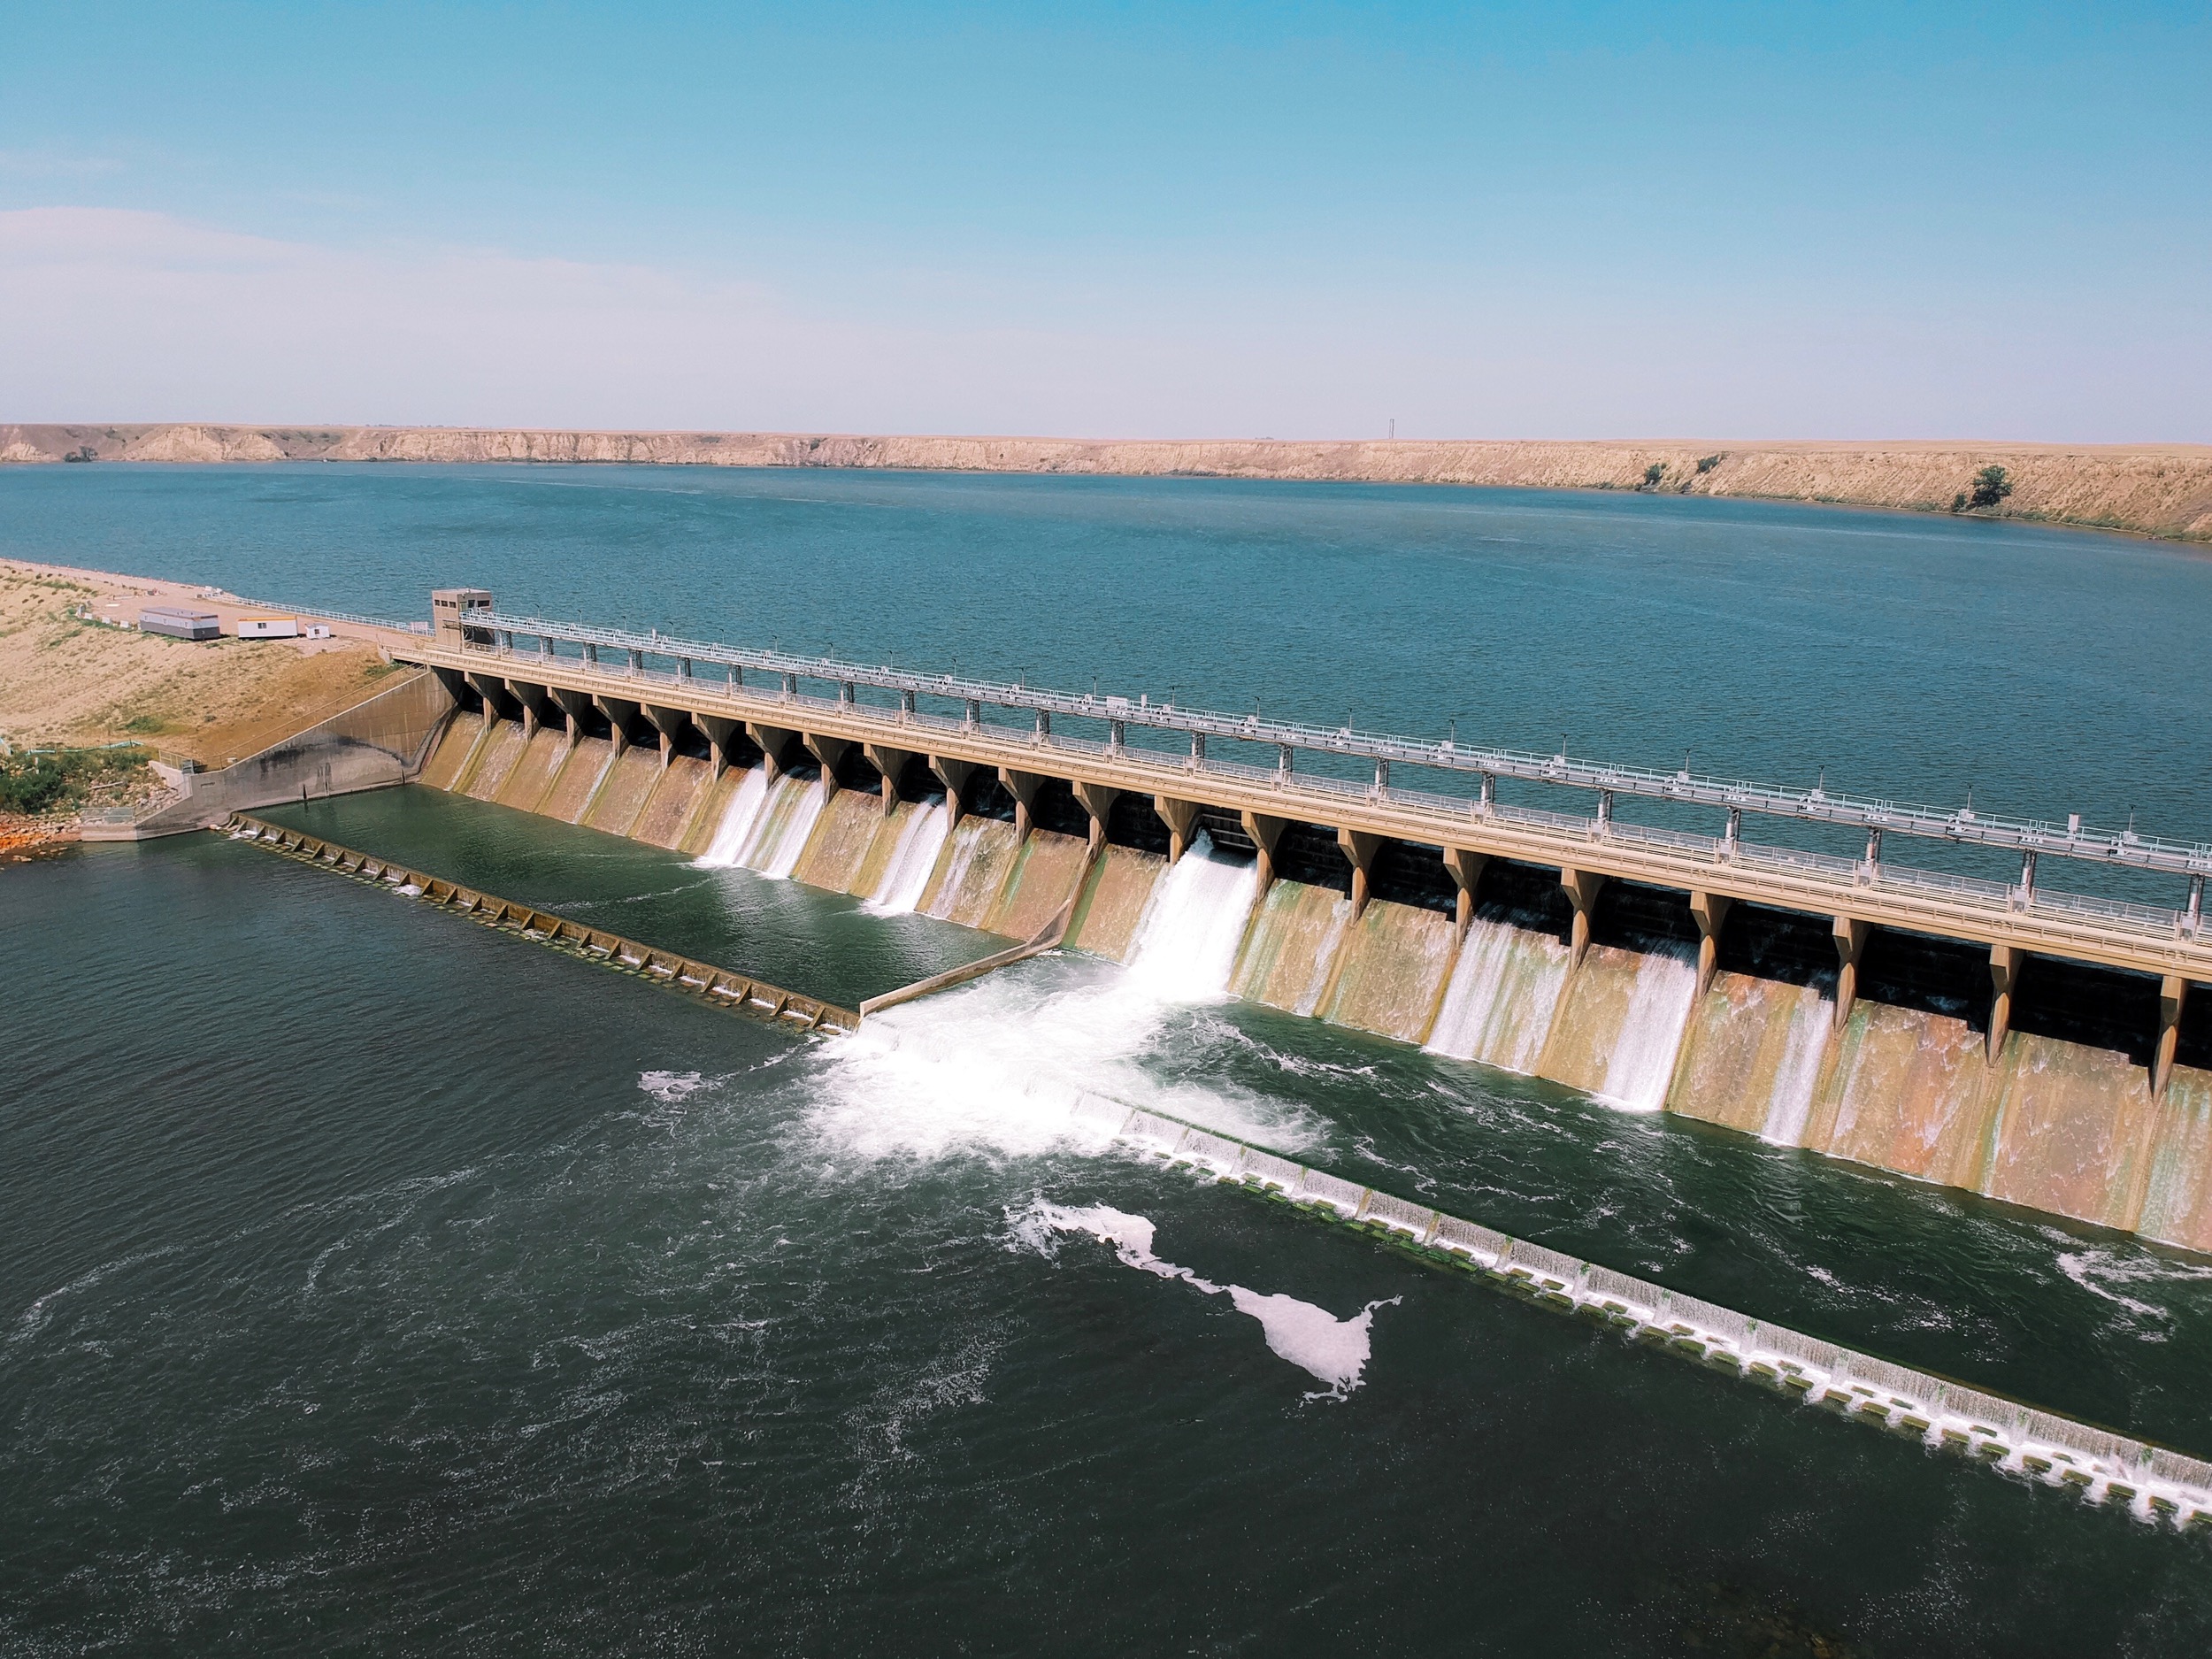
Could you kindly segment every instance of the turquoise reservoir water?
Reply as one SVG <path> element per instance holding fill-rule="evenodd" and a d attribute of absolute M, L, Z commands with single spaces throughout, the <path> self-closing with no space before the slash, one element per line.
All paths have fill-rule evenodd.
<path fill-rule="evenodd" d="M 697 469 L 298 465 L 263 467 L 13 468 L 0 473 L 0 554 L 204 580 L 253 596 L 426 618 L 430 587 L 476 582 L 513 610 L 1060 684 L 1108 686 L 1229 709 L 1442 735 L 1455 716 L 1463 739 L 1645 764 L 1758 777 L 1944 803 L 2124 824 L 2131 808 L 2147 831 L 2200 837 L 2212 826 L 2212 752 L 2190 736 L 2201 709 L 2201 637 L 2212 601 L 2212 557 L 2170 545 L 2016 525 L 1689 497 L 1280 483 Z"/>
<path fill-rule="evenodd" d="M 1817 1333 L 2212 1454 L 2212 1266 L 2108 1236 L 1233 1004 L 1179 1002 L 1102 963 L 1052 957 L 902 1016 L 888 1043 L 811 1044 L 249 848 L 203 835 L 1 871 L 0 1648 L 11 1652 L 1322 1652 L 1356 1644 L 1505 1654 L 2200 1652 L 2212 1632 L 2208 1546 L 1732 1384 L 1370 1245 L 1067 1135 L 1036 1087 L 1070 1076 L 1225 1126 L 1356 1177 Z M 0 551 L 174 573 L 368 610 L 414 609 L 433 580 L 480 580 L 524 606 L 1087 682 L 1085 658 L 1120 683 L 1403 724 L 1457 708 L 1486 735 L 1622 755 L 1786 772 L 1817 736 L 1861 785 L 1919 794 L 1969 751 L 2055 800 L 2139 802 L 2153 828 L 2211 823 L 2186 661 L 2144 646 L 2202 632 L 2212 570 L 2191 555 L 2101 538 L 1723 503 L 1162 483 L 563 472 L 46 472 L 0 473 Z M 861 991 L 977 947 L 971 940 L 473 803 L 413 792 L 306 808 L 319 832 L 708 956 L 769 949 Z M 1328 1387 L 1312 1343 L 1147 1261 L 1323 1312 L 1336 1355 L 1368 1343 L 1356 1386 Z M 1102 1206 L 1153 1225 L 1148 1258 L 1054 1223 Z"/>

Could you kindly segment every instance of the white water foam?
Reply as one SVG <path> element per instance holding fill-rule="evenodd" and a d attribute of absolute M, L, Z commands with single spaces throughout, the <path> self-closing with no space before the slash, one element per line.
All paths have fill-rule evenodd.
<path fill-rule="evenodd" d="M 638 1087 L 640 1090 L 663 1104 L 676 1104 L 711 1085 L 712 1081 L 696 1071 L 680 1072 L 649 1069 L 640 1073 Z"/>
<path fill-rule="evenodd" d="M 1096 1094 L 1203 1125 L 1228 1134 L 1294 1150 L 1311 1139 L 1303 1120 L 1279 1102 L 1232 1085 L 1161 1081 L 1141 1063 L 1177 1008 L 1145 992 L 1109 964 L 1045 958 L 870 1018 L 859 1032 L 823 1054 L 823 1081 L 809 1112 L 810 1127 L 833 1151 L 869 1159 L 1041 1156 L 1052 1151 L 1103 1152 L 1112 1134 L 1079 1113 L 1086 1096 Z"/>
<path fill-rule="evenodd" d="M 1662 1110 L 1696 992 L 1696 969 L 1694 956 L 1679 947 L 1655 949 L 1639 959 L 1628 1009 L 1608 1059 L 1605 1078 L 1596 1097 L 1624 1110 L 1650 1113 Z"/>
<path fill-rule="evenodd" d="M 1426 1050 L 1455 1058 L 1471 1060 L 1524 1074 L 1532 1073 L 1540 1057 L 1567 977 L 1568 952 L 1555 939 L 1505 922 L 1479 918 L 1471 921 Z"/>
<path fill-rule="evenodd" d="M 881 878 L 861 908 L 875 915 L 910 914 L 917 909 L 952 828 L 951 816 L 942 796 L 933 796 L 918 805 L 911 812 Z"/>
<path fill-rule="evenodd" d="M 2175 1315 L 2173 1309 L 2141 1300 L 2117 1287 L 2124 1286 L 2152 1286 L 2212 1279 L 2212 1266 L 2166 1261 L 2143 1254 L 2093 1247 L 2057 1252 L 2055 1263 L 2069 1279 L 2089 1293 L 2117 1305 L 2139 1319 L 2159 1322 L 2154 1327 L 2136 1331 L 2139 1340 L 2162 1342 Z M 2070 1242 L 2064 1234 L 2046 1228 L 2046 1236 Z"/>
<path fill-rule="evenodd" d="M 1150 1219 L 1104 1206 L 1069 1210 L 1039 1200 L 1025 1213 L 1008 1215 L 1016 1239 L 1035 1244 L 1044 1231 L 1086 1233 L 1112 1246 L 1122 1263 L 1164 1279 L 1182 1280 L 1205 1294 L 1227 1294 L 1237 1310 L 1259 1322 L 1269 1350 L 1325 1384 L 1325 1390 L 1304 1398 L 1343 1400 L 1363 1384 L 1364 1369 L 1371 1355 L 1371 1325 L 1377 1308 L 1399 1302 L 1396 1297 L 1369 1303 L 1359 1314 L 1340 1321 L 1322 1308 L 1281 1293 L 1263 1294 L 1236 1285 L 1219 1286 L 1158 1256 L 1153 1248 L 1156 1229 Z"/>
<path fill-rule="evenodd" d="M 757 823 L 767 796 L 765 767 L 755 767 L 747 771 L 726 807 L 707 851 L 695 862 L 702 866 L 721 868 L 735 866 Z"/>
<path fill-rule="evenodd" d="M 1305 1370 L 1329 1387 L 1326 1395 L 1308 1394 L 1307 1399 L 1327 1397 L 1342 1400 L 1363 1383 L 1365 1366 L 1371 1356 L 1371 1324 L 1377 1308 L 1399 1302 L 1397 1296 L 1370 1303 L 1356 1316 L 1340 1321 L 1322 1309 L 1279 1293 L 1264 1296 L 1233 1285 L 1228 1290 L 1236 1309 L 1261 1322 L 1268 1348 L 1279 1356 Z"/>
<path fill-rule="evenodd" d="M 1766 1115 L 1759 1134 L 1771 1144 L 1793 1147 L 1802 1146 L 1834 1004 L 1811 987 L 1801 987 L 1791 1010 L 1784 1053 L 1778 1064 Z"/>
<path fill-rule="evenodd" d="M 1235 961 L 1258 891 L 1256 860 L 1232 860 L 1217 854 L 1209 836 L 1201 830 L 1179 860 L 1156 879 L 1135 930 L 1127 964 L 1130 979 L 1162 1000 L 1189 1002 L 1225 999 Z"/>
<path fill-rule="evenodd" d="M 1086 1092 L 1102 1093 L 1231 1133 L 1290 1148 L 1309 1138 L 1298 1121 L 1285 1122 L 1248 1090 L 1195 1083 L 1163 1084 L 1139 1063 L 1179 1009 L 1225 995 L 1236 947 L 1257 892 L 1256 869 L 1193 848 L 1157 889 L 1139 922 L 1127 969 L 1048 957 L 877 1015 L 825 1058 L 828 1082 L 811 1122 L 825 1141 L 864 1157 L 940 1157 L 964 1153 L 1029 1156 L 1060 1148 L 1102 1149 L 1107 1141 L 1074 1115 Z"/>

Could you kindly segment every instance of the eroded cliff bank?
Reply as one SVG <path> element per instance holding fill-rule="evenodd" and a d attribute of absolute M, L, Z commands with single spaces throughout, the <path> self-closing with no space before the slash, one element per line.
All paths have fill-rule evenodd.
<path fill-rule="evenodd" d="M 1021 472 L 1194 476 L 1580 488 L 1632 489 L 1946 511 L 1985 466 L 2003 466 L 2013 488 L 1994 516 L 2115 529 L 2171 539 L 2212 541 L 2212 446 L 1688 442 L 1484 442 L 1098 441 L 1030 438 L 390 427 L 295 427 L 175 425 L 0 425 L 0 461 L 264 462 L 322 460 L 449 463 L 520 462 L 886 468 Z"/>

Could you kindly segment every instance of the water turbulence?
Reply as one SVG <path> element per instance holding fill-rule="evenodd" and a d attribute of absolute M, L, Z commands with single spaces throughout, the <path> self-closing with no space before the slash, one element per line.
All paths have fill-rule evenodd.
<path fill-rule="evenodd" d="M 902 830 L 881 877 L 863 905 L 872 913 L 888 915 L 913 913 L 918 907 L 951 829 L 950 813 L 942 796 L 935 796 L 918 804 Z"/>
<path fill-rule="evenodd" d="M 978 1149 L 1019 1156 L 1071 1147 L 1101 1149 L 1106 1142 L 1083 1126 L 1073 1109 L 1092 1090 L 1148 1103 L 1222 1127 L 1260 1125 L 1248 1105 L 1227 1091 L 1156 1082 L 1139 1063 L 1179 1006 L 1223 998 L 1257 888 L 1256 865 L 1221 856 L 1202 839 L 1159 881 L 1141 920 L 1126 969 L 1068 958 L 1044 958 L 874 1016 L 828 1060 L 833 1082 L 815 1121 L 825 1140 L 864 1156 L 936 1156 Z M 1283 1141 L 1286 1127 L 1270 1123 L 1264 1130 Z"/>
<path fill-rule="evenodd" d="M 1040 1241 L 1042 1233 L 1081 1233 L 1113 1247 L 1118 1259 L 1126 1265 L 1164 1279 L 1182 1280 L 1207 1295 L 1227 1294 L 1237 1311 L 1259 1322 L 1269 1350 L 1325 1384 L 1325 1389 L 1305 1398 L 1343 1400 L 1361 1386 L 1371 1350 L 1371 1321 L 1378 1308 L 1398 1302 L 1396 1296 L 1371 1303 L 1350 1318 L 1338 1319 L 1322 1308 L 1281 1293 L 1263 1294 L 1237 1285 L 1219 1286 L 1187 1269 L 1161 1259 L 1153 1249 L 1155 1225 L 1149 1219 L 1102 1205 L 1071 1210 L 1039 1200 L 1025 1216 L 1010 1215 L 1017 1237 Z"/>

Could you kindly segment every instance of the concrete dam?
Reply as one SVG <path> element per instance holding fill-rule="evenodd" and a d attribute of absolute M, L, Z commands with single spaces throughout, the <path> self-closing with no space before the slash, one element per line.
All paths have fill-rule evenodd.
<path fill-rule="evenodd" d="M 442 590 L 431 634 L 384 634 L 393 657 L 434 671 L 457 708 L 420 774 L 441 788 L 989 932 L 1125 960 L 1165 872 L 1188 857 L 1220 867 L 1204 888 L 1234 947 L 1228 989 L 1239 997 L 1458 1058 L 1551 1079 L 1633 1110 L 1670 1111 L 1767 1140 L 2198 1250 L 2212 1250 L 2212 949 L 2201 922 L 2212 846 L 1709 779 L 1487 749 L 753 650 L 501 613 L 481 589 Z M 2171 906 L 2086 896 L 2038 879 L 2073 860 L 2171 883 Z M 1921 868 L 1889 856 L 1916 839 L 2017 860 L 2018 879 L 1999 881 Z M 1864 841 L 1852 857 L 1761 841 L 1746 825 L 1787 820 Z M 1678 822 L 1705 813 L 1713 833 L 1617 818 L 1617 801 L 1651 802 Z M 1500 780 L 1583 803 L 1577 812 L 1501 801 Z"/>

